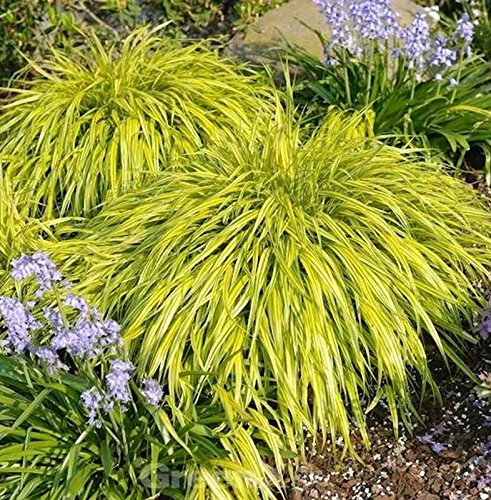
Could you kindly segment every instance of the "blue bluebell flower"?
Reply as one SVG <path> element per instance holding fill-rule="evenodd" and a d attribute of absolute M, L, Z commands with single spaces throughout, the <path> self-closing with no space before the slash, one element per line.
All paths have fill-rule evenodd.
<path fill-rule="evenodd" d="M 401 30 L 401 39 L 403 43 L 402 50 L 403 55 L 408 59 L 408 63 L 409 69 L 414 69 L 420 72 L 424 71 L 426 67 L 426 56 L 431 47 L 430 26 L 424 13 L 420 11 L 416 13 L 410 26 L 407 27 Z"/>
<path fill-rule="evenodd" d="M 88 417 L 89 423 L 99 425 L 98 415 L 103 406 L 104 402 L 104 395 L 98 391 L 95 387 L 85 391 L 81 394 L 81 398 L 84 405 L 89 412 Z"/>
<path fill-rule="evenodd" d="M 115 352 L 115 350 L 123 345 L 123 341 L 120 332 L 121 328 L 118 323 L 112 320 L 102 321 L 85 316 L 83 312 L 72 327 L 65 328 L 61 320 L 61 316 L 58 312 L 49 310 L 44 313 L 49 315 L 53 328 L 53 336 L 51 342 L 52 346 L 57 350 L 64 349 L 71 355 L 80 358 L 93 359 L 101 354 L 104 349 L 113 348 L 110 352 Z"/>
<path fill-rule="evenodd" d="M 155 406 L 159 406 L 162 400 L 163 396 L 163 390 L 156 380 L 152 379 L 147 379 L 142 382 L 141 392 L 145 399 L 148 404 Z"/>
<path fill-rule="evenodd" d="M 442 72 L 446 69 L 454 65 L 457 59 L 456 51 L 448 47 L 447 46 L 447 40 L 445 36 L 441 34 L 438 34 L 433 41 L 431 52 L 428 57 L 428 63 L 434 72 L 436 80 L 443 80 Z"/>
<path fill-rule="evenodd" d="M 463 42 L 468 45 L 472 43 L 474 35 L 474 29 L 475 31 L 474 25 L 470 18 L 466 12 L 457 22 L 457 26 L 453 36 L 454 40 Z"/>
<path fill-rule="evenodd" d="M 124 361 L 120 359 L 116 359 L 111 362 L 111 370 L 105 378 L 107 389 L 108 397 L 116 402 L 123 403 L 127 403 L 132 400 L 128 385 L 134 366 L 130 361 Z"/>
<path fill-rule="evenodd" d="M 373 40 L 384 41 L 395 35 L 398 31 L 398 15 L 391 7 L 390 0 L 360 0 L 356 1 L 352 1 L 348 8 L 349 16 L 353 29 L 357 37 L 361 40 Z"/>
<path fill-rule="evenodd" d="M 51 328 L 52 332 L 56 334 L 60 332 L 64 329 L 64 325 L 63 318 L 59 311 L 48 307 L 44 307 L 42 311 L 45 318 L 48 322 Z"/>
<path fill-rule="evenodd" d="M 100 345 L 103 347 L 111 347 L 118 348 L 123 346 L 123 339 L 120 333 L 121 331 L 121 327 L 116 321 L 112 320 L 106 320 L 101 323 L 101 328 L 104 334 L 100 339 Z"/>
<path fill-rule="evenodd" d="M 36 293 L 36 297 L 41 297 L 46 291 L 51 289 L 54 283 L 62 281 L 63 277 L 54 264 L 44 252 L 37 252 L 32 255 L 21 255 L 21 257 L 12 261 L 12 266 L 11 277 L 16 281 L 21 281 L 34 276 L 38 285 L 38 289 Z"/>
<path fill-rule="evenodd" d="M 334 49 L 347 49 L 357 57 L 362 56 L 368 42 L 373 40 L 380 41 L 385 41 L 399 32 L 399 25 L 397 21 L 398 14 L 390 7 L 390 0 L 313 0 L 322 10 L 330 29 L 330 39 L 325 48 L 326 61 L 330 65 L 334 64 L 331 55 Z"/>
<path fill-rule="evenodd" d="M 45 347 L 39 347 L 34 350 L 35 355 L 45 363 L 50 374 L 54 374 L 61 370 L 68 371 L 68 366 L 61 361 L 59 357 L 57 352 L 52 348 L 43 346 Z"/>
<path fill-rule="evenodd" d="M 77 310 L 84 316 L 87 316 L 89 312 L 89 306 L 84 298 L 80 296 L 72 294 L 67 294 L 64 300 L 64 304 Z"/>
<path fill-rule="evenodd" d="M 355 52 L 355 41 L 351 32 L 350 25 L 350 19 L 348 9 L 350 4 L 349 0 L 313 0 L 322 10 L 325 16 L 327 23 L 330 28 L 330 39 L 324 50 L 327 57 L 334 48 L 344 48 Z"/>
<path fill-rule="evenodd" d="M 3 320 L 7 333 L 6 338 L 0 342 L 6 353 L 23 353 L 31 347 L 31 332 L 35 331 L 42 326 L 33 316 L 19 299 L 6 297 L 0 297 L 0 316 Z"/>

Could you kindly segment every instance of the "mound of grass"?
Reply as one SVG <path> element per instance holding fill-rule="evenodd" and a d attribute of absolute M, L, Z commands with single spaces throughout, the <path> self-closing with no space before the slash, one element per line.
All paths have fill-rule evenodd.
<path fill-rule="evenodd" d="M 125 336 L 141 371 L 164 379 L 176 406 L 190 407 L 199 395 L 210 391 L 224 406 L 231 421 L 247 407 L 285 435 L 289 448 L 298 451 L 304 438 L 304 428 L 343 437 L 348 447 L 351 423 L 356 423 L 366 440 L 365 412 L 384 398 L 388 403 L 397 429 L 398 409 L 404 419 L 411 408 L 410 387 L 430 386 L 438 394 L 427 363 L 426 346 L 433 343 L 443 356 L 463 367 L 460 350 L 474 338 L 461 325 L 477 301 L 471 282 L 483 274 L 490 260 L 489 215 L 470 188 L 409 151 L 392 148 L 362 137 L 359 118 L 347 119 L 335 114 L 305 143 L 300 139 L 300 125 L 279 111 L 267 135 L 255 142 L 222 144 L 192 161 L 193 172 L 171 171 L 162 173 L 158 182 L 116 199 L 84 228 L 79 238 L 54 246 L 53 251 L 79 274 L 81 290 L 123 323 Z"/>
<path fill-rule="evenodd" d="M 41 230 L 40 226 L 28 218 L 26 212 L 19 201 L 19 195 L 13 191 L 9 182 L 5 179 L 0 179 L 0 290 L 3 291 L 6 284 L 6 278 L 10 260 L 16 257 L 21 253 L 36 249 L 39 241 L 38 236 Z"/>
<path fill-rule="evenodd" d="M 59 215 L 91 215 L 101 203 L 139 185 L 165 167 L 172 155 L 192 153 L 219 135 L 226 134 L 231 139 L 237 135 L 249 136 L 262 114 L 271 111 L 266 98 L 268 91 L 255 75 L 222 60 L 199 44 L 184 46 L 160 38 L 150 31 L 145 29 L 135 31 L 119 46 L 105 49 L 95 36 L 87 48 L 69 57 L 60 51 L 54 51 L 52 58 L 41 65 L 32 64 L 37 77 L 8 90 L 12 96 L 3 107 L 0 116 L 0 167 L 10 176 L 14 190 L 26 192 L 24 203 L 30 205 L 30 214 L 50 218 Z"/>

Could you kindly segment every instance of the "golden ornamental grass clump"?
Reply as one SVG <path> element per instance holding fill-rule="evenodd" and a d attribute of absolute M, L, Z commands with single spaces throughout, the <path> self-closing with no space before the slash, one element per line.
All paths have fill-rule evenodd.
<path fill-rule="evenodd" d="M 462 326 L 479 300 L 471 283 L 485 273 L 491 257 L 489 215 L 470 188 L 419 157 L 416 152 L 387 147 L 361 133 L 361 119 L 334 114 L 307 140 L 301 139 L 301 126 L 287 113 L 278 111 L 267 132 L 256 141 L 222 142 L 191 160 L 186 171 L 164 171 L 157 182 L 129 193 L 112 202 L 69 243 L 52 246 L 53 255 L 78 274 L 80 292 L 99 301 L 101 307 L 124 324 L 124 334 L 141 372 L 161 378 L 177 408 L 189 408 L 205 393 L 223 406 L 231 423 L 248 411 L 256 417 L 263 432 L 281 432 L 289 449 L 301 453 L 305 430 L 343 438 L 349 448 L 351 426 L 357 426 L 366 440 L 365 413 L 384 399 L 390 407 L 396 426 L 398 415 L 404 418 L 412 407 L 409 388 L 427 386 L 437 392 L 427 361 L 427 345 L 434 345 L 444 357 L 464 368 L 461 350 L 474 339 Z"/>
<path fill-rule="evenodd" d="M 138 187 L 149 177 L 166 168 L 169 158 L 193 153 L 221 133 L 232 139 L 238 134 L 247 137 L 271 108 L 268 87 L 251 71 L 220 58 L 201 44 L 182 45 L 177 42 L 159 38 L 154 30 L 142 29 L 134 32 L 120 45 L 105 48 L 97 37 L 88 40 L 88 46 L 72 55 L 55 50 L 49 60 L 31 67 L 36 77 L 4 90 L 10 95 L 0 111 L 0 168 L 11 178 L 14 189 L 26 190 L 24 203 L 29 204 L 31 215 L 49 218 L 67 215 L 93 215 L 102 203 L 117 196 L 128 189 Z"/>
<path fill-rule="evenodd" d="M 41 243 L 39 236 L 44 227 L 37 221 L 33 220 L 28 217 L 26 208 L 20 201 L 21 195 L 13 190 L 10 182 L 6 179 L 0 178 L 0 290 L 2 294 L 5 290 L 10 260 L 17 257 L 23 252 L 35 251 Z M 49 230 L 45 226 L 44 230 Z"/>

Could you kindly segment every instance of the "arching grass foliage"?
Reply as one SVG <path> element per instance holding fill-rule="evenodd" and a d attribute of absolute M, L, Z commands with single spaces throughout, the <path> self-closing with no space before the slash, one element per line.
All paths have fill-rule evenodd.
<path fill-rule="evenodd" d="M 426 384 L 436 390 L 427 362 L 426 345 L 431 343 L 448 359 L 462 366 L 460 349 L 473 337 L 464 331 L 460 319 L 468 317 L 476 299 L 471 285 L 490 262 L 489 217 L 472 190 L 412 152 L 387 147 L 361 134 L 361 118 L 347 119 L 335 113 L 306 143 L 301 140 L 300 125 L 279 111 L 268 132 L 261 140 L 219 144 L 191 161 L 188 171 L 164 171 L 157 182 L 118 198 L 88 223 L 76 239 L 51 249 L 79 274 L 80 288 L 120 321 L 140 371 L 163 379 L 176 406 L 187 408 L 202 394 L 209 394 L 224 407 L 229 420 L 234 421 L 246 408 L 262 419 L 264 427 L 282 431 L 289 449 L 301 451 L 305 429 L 343 437 L 348 447 L 351 424 L 358 426 L 366 440 L 365 413 L 384 398 L 397 422 L 397 409 L 404 418 L 412 407 L 409 389 Z"/>
<path fill-rule="evenodd" d="M 26 81 L 17 81 L 13 87 L 5 90 L 10 95 L 0 112 L 0 168 L 8 173 L 16 190 L 23 188 L 26 192 L 25 203 L 30 203 L 31 215 L 53 217 L 60 215 L 89 215 L 103 202 L 116 196 L 131 187 L 138 187 L 145 179 L 161 170 L 171 155 L 192 153 L 220 133 L 233 137 L 237 134 L 249 135 L 262 114 L 269 111 L 266 86 L 251 72 L 221 59 L 201 44 L 181 46 L 177 42 L 162 39 L 149 29 L 140 29 L 131 34 L 122 44 L 106 48 L 95 36 L 87 42 L 89 46 L 69 56 L 61 51 L 54 51 L 50 59 L 39 65 L 33 63 L 31 69 L 35 77 Z"/>
<path fill-rule="evenodd" d="M 38 236 L 40 228 L 36 223 L 28 218 L 26 211 L 19 201 L 19 194 L 14 192 L 11 185 L 7 180 L 0 177 L 0 290 L 4 291 L 4 284 L 6 287 L 6 278 L 9 265 L 10 259 L 17 257 L 20 253 L 33 250 L 37 247 L 39 241 Z"/>

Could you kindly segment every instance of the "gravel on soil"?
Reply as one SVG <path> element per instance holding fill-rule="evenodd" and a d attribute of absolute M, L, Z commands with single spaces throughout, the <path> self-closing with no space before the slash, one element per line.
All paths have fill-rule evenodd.
<path fill-rule="evenodd" d="M 434 500 L 442 499 L 457 500 L 491 500 L 491 407 L 489 401 L 480 398 L 473 383 L 463 374 L 455 373 L 450 375 L 446 367 L 438 366 L 433 370 L 440 383 L 444 405 L 440 407 L 432 399 L 425 402 L 420 412 L 422 422 L 415 423 L 411 433 L 401 426 L 399 440 L 395 440 L 391 421 L 377 416 L 370 423 L 371 449 L 367 451 L 354 435 L 355 448 L 362 461 L 351 460 L 335 463 L 330 442 L 323 450 L 311 451 L 307 461 L 298 468 L 294 484 L 290 485 L 289 499 L 357 499 L 397 500 L 401 499 Z M 476 369 L 476 373 L 491 371 L 491 348 L 481 346 L 475 350 L 472 366 Z"/>

